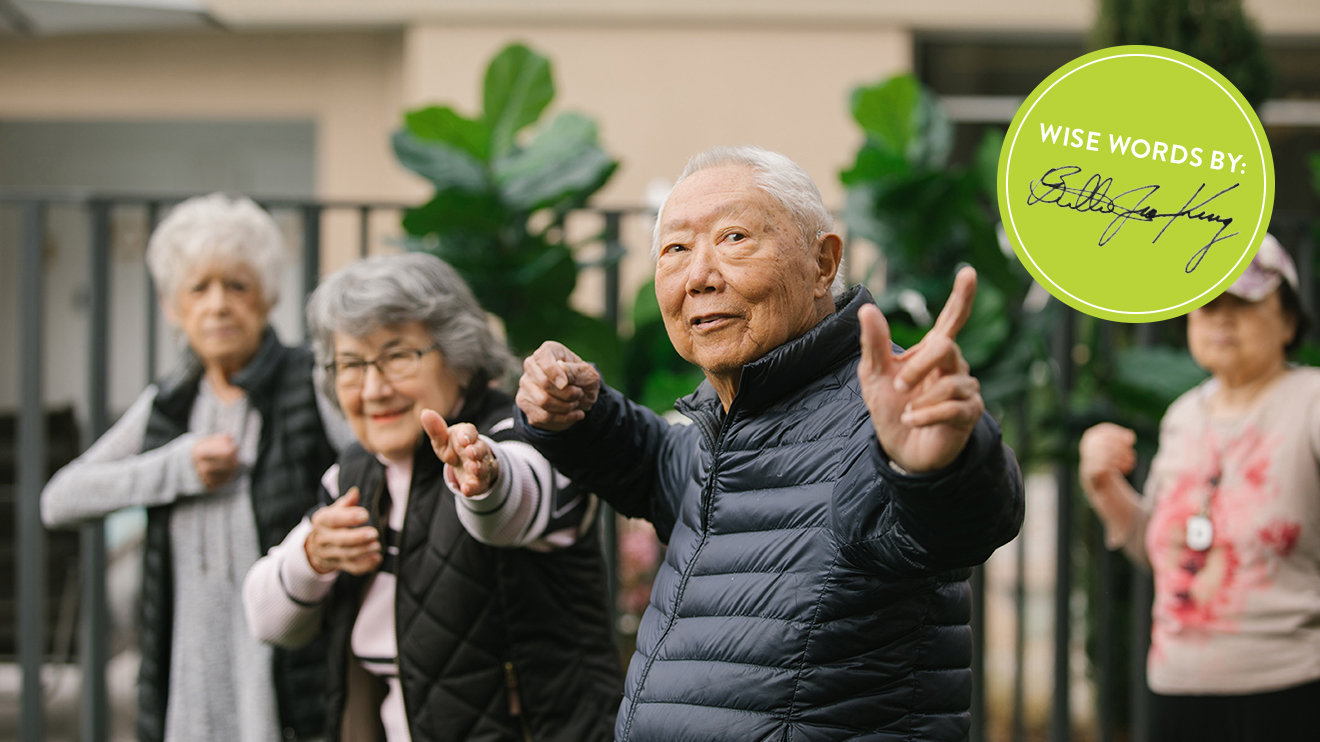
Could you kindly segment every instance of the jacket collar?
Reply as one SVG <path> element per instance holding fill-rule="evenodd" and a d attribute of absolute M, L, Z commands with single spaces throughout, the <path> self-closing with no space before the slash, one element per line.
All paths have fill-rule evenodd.
<path fill-rule="evenodd" d="M 761 409 L 801 387 L 830 369 L 859 354 L 860 326 L 857 314 L 862 305 L 873 302 L 872 294 L 863 286 L 858 284 L 836 299 L 834 312 L 803 335 L 772 350 L 761 358 L 743 367 L 740 378 L 739 390 L 730 407 L 748 411 Z M 706 380 L 695 391 L 677 403 L 681 411 L 705 412 L 722 418 L 718 396 Z"/>
<path fill-rule="evenodd" d="M 280 342 L 274 330 L 268 325 L 264 330 L 261 345 L 250 362 L 233 376 L 232 382 L 246 393 L 250 399 L 263 399 L 273 395 L 279 382 L 285 361 L 284 347 Z"/>
<path fill-rule="evenodd" d="M 261 343 L 256 353 L 246 366 L 233 376 L 232 381 L 253 400 L 264 399 L 274 394 L 285 362 L 284 348 L 274 330 L 269 325 L 264 329 Z M 200 360 L 190 347 L 185 347 L 179 367 L 159 384 L 159 396 L 175 400 L 185 411 L 190 409 L 203 373 L 203 368 Z"/>

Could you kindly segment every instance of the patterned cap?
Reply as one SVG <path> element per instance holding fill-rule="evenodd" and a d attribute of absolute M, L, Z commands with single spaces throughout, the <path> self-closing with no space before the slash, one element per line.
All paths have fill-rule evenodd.
<path fill-rule="evenodd" d="M 1256 302 L 1267 298 L 1285 279 L 1294 292 L 1299 293 L 1299 281 L 1295 264 L 1287 252 L 1273 236 L 1267 233 L 1258 251 L 1247 268 L 1225 292 L 1250 302 Z"/>

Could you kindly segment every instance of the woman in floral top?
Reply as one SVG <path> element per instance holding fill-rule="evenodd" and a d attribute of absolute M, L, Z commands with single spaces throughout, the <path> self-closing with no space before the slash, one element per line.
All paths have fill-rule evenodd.
<path fill-rule="evenodd" d="M 1317 738 L 1320 733 L 1320 370 L 1288 365 L 1285 354 L 1300 342 L 1305 321 L 1298 297 L 1298 276 L 1290 257 L 1269 235 L 1250 266 L 1224 294 L 1188 315 L 1188 342 L 1193 358 L 1213 376 L 1176 400 L 1162 421 L 1159 442 L 1143 500 L 1124 479 L 1135 465 L 1134 432 L 1107 422 L 1092 428 L 1082 437 L 1080 474 L 1086 495 L 1105 526 L 1107 544 L 1153 572 L 1156 587 L 1147 680 L 1154 694 L 1152 739 L 1247 742 Z"/>

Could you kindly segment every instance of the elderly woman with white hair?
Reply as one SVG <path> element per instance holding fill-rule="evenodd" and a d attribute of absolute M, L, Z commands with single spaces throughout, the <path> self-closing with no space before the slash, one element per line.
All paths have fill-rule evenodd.
<path fill-rule="evenodd" d="M 621 671 L 609 628 L 594 496 L 552 469 L 542 456 L 512 437 L 513 399 L 491 384 L 503 378 L 513 359 L 490 329 L 485 314 L 457 272 L 433 255 L 414 253 L 359 260 L 325 280 L 308 302 L 308 321 L 327 396 L 336 399 L 358 439 L 323 476 L 324 503 L 250 570 L 243 590 L 251 629 L 262 639 L 294 648 L 317 637 L 328 638 L 326 740 L 427 740 L 501 742 L 608 742 L 622 691 Z"/>
<path fill-rule="evenodd" d="M 42 494 L 42 517 L 49 528 L 72 526 L 130 506 L 146 507 L 148 517 L 142 595 L 138 738 L 150 742 L 247 741 L 314 737 L 322 733 L 324 653 L 317 644 L 296 652 L 274 649 L 252 638 L 244 617 L 238 588 L 249 567 L 289 532 L 315 503 L 319 476 L 335 457 L 318 404 L 309 350 L 284 347 L 266 321 L 278 298 L 284 254 L 283 240 L 271 217 L 250 200 L 215 194 L 185 201 L 172 211 L 151 236 L 146 257 L 166 316 L 188 342 L 181 365 L 170 377 L 150 386 L 104 436 L 52 478 Z"/>

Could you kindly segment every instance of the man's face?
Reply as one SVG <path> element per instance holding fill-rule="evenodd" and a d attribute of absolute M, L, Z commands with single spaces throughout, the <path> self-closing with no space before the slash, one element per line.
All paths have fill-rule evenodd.
<path fill-rule="evenodd" d="M 781 345 L 804 334 L 834 309 L 829 289 L 838 263 L 838 236 L 826 235 L 806 247 L 793 220 L 771 197 L 755 185 L 751 169 L 734 165 L 705 169 L 690 176 L 673 191 L 661 216 L 656 282 L 657 299 L 672 343 L 681 356 L 703 370 L 727 407 L 736 391 L 741 368 Z"/>

